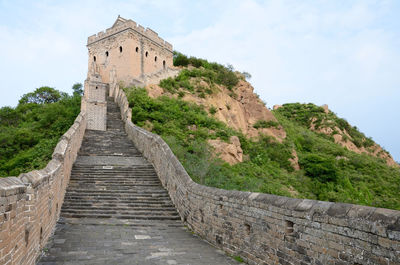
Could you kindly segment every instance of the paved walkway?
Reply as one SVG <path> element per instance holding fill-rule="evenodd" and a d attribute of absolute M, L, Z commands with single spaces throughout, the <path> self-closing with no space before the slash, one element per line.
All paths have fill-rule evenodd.
<path fill-rule="evenodd" d="M 39 265 L 62 264 L 78 265 L 83 264 L 102 264 L 109 265 L 139 264 L 143 265 L 152 264 L 215 264 L 226 265 L 239 263 L 194 235 L 184 227 L 166 191 L 162 186 L 151 164 L 146 161 L 132 144 L 124 131 L 117 106 L 109 98 L 107 110 L 107 132 L 87 130 L 78 157 L 71 174 L 71 178 L 54 236 L 49 241 L 43 255 L 38 262 Z"/>
<path fill-rule="evenodd" d="M 146 265 L 155 264 L 190 264 L 194 265 L 201 264 L 240 264 L 234 260 L 228 257 L 221 251 L 214 248 L 185 229 L 180 222 L 161 222 L 147 221 L 141 225 L 136 222 L 124 220 L 110 220 L 86 219 L 84 220 L 71 220 L 67 223 L 59 222 L 55 234 L 49 243 L 49 248 L 41 259 L 38 265 L 63 264 L 77 265 L 84 264 L 102 264 L 106 265 L 113 264 L 123 265 L 134 264 Z"/>

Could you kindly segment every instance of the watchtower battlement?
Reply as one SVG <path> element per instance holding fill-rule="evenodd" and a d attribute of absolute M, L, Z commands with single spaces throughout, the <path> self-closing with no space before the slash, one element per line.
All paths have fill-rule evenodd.
<path fill-rule="evenodd" d="M 119 16 L 117 20 L 112 27 L 93 35 L 88 37 L 88 41 L 87 44 L 88 46 L 98 41 L 111 36 L 112 35 L 117 34 L 123 31 L 127 30 L 131 30 L 145 37 L 164 48 L 172 52 L 173 48 L 172 44 L 164 40 L 158 36 L 158 33 L 149 28 L 145 28 L 134 21 L 130 19 L 125 19 Z"/>

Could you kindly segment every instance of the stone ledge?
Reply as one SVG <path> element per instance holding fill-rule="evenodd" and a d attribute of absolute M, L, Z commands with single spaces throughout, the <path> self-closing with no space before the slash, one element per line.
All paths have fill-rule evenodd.
<path fill-rule="evenodd" d="M 19 178 L 15 177 L 9 177 L 5 178 L 0 178 L 0 197 L 6 197 L 18 194 L 21 194 L 26 192 L 26 186 Z"/>
<path fill-rule="evenodd" d="M 17 178 L 20 178 L 22 182 L 28 185 L 31 185 L 34 189 L 42 183 L 46 181 L 50 178 L 50 174 L 36 170 L 34 170 L 27 173 L 23 173 Z"/>
<path fill-rule="evenodd" d="M 66 153 L 69 146 L 69 142 L 67 140 L 63 139 L 57 144 L 57 145 L 52 155 L 52 158 L 59 161 L 63 161 Z"/>

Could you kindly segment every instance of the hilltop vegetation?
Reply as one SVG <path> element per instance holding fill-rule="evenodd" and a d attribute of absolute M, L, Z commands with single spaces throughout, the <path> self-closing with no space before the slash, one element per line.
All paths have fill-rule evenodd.
<path fill-rule="evenodd" d="M 0 177 L 17 176 L 21 173 L 30 171 L 34 169 L 40 169 L 46 166 L 60 137 L 66 132 L 73 123 L 80 110 L 80 102 L 82 90 L 80 83 L 73 86 L 74 92 L 72 96 L 49 87 L 41 87 L 32 92 L 22 96 L 16 108 L 4 107 L 0 108 Z"/>
<path fill-rule="evenodd" d="M 360 146 L 367 148 L 375 144 L 371 139 L 366 137 L 355 128 L 332 113 L 326 113 L 323 109 L 312 104 L 288 104 L 273 112 L 278 121 L 257 121 L 254 126 L 260 128 L 282 126 L 286 133 L 284 140 L 280 142 L 276 138 L 262 134 L 251 138 L 239 131 L 229 127 L 215 117 L 218 109 L 211 110 L 203 106 L 184 101 L 180 92 L 189 93 L 197 97 L 208 97 L 213 93 L 222 93 L 216 90 L 204 91 L 199 82 L 193 82 L 194 77 L 200 77 L 204 80 L 208 80 L 210 88 L 217 84 L 224 86 L 234 94 L 237 86 L 230 82 L 226 83 L 218 81 L 217 77 L 221 68 L 240 79 L 243 75 L 221 65 L 208 67 L 215 64 L 199 59 L 191 59 L 184 56 L 188 61 L 183 60 L 185 66 L 198 61 L 202 62 L 183 69 L 177 77 L 161 81 L 160 85 L 166 93 L 156 98 L 149 97 L 145 88 L 125 88 L 132 110 L 132 122 L 161 136 L 170 146 L 193 180 L 202 184 L 220 188 L 269 193 L 292 197 L 352 203 L 400 210 L 400 172 L 398 167 L 389 167 L 383 158 L 353 152 L 335 142 L 334 138 L 315 129 L 310 129 L 310 122 L 314 123 L 316 127 L 321 126 L 329 119 L 335 122 L 333 128 L 338 127 L 346 130 L 352 140 L 357 141 Z M 244 158 L 242 162 L 231 165 L 220 159 L 208 141 L 218 139 L 228 143 L 232 135 L 239 138 Z M 297 156 L 300 170 L 296 170 L 291 161 Z"/>

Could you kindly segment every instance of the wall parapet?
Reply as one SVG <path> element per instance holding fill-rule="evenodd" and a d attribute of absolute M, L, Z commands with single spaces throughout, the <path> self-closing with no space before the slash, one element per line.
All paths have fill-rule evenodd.
<path fill-rule="evenodd" d="M 53 151 L 52 158 L 45 168 L 24 173 L 17 177 L 12 177 L 0 178 L 0 264 L 26 264 L 30 265 L 35 263 L 52 232 L 58 219 L 66 190 L 69 180 L 72 166 L 76 158 L 86 129 L 87 121 L 85 112 L 81 112 L 67 132 L 63 135 Z"/>
<path fill-rule="evenodd" d="M 153 165 L 163 185 L 167 190 L 184 223 L 200 236 L 219 248 L 233 255 L 239 255 L 250 264 L 400 264 L 400 211 L 349 204 L 291 198 L 268 194 L 225 190 L 199 185 L 192 180 L 166 143 L 160 137 L 134 125 L 131 121 L 131 110 L 125 94 L 118 86 L 114 86 L 113 97 L 121 109 L 121 116 L 125 123 L 125 130 L 138 149 Z"/>
<path fill-rule="evenodd" d="M 157 32 L 149 28 L 145 28 L 134 21 L 129 19 L 130 20 L 125 20 L 125 22 L 118 25 L 114 25 L 114 26 L 103 31 L 98 32 L 98 33 L 88 37 L 87 46 L 89 46 L 94 43 L 103 39 L 107 38 L 111 36 L 127 30 L 131 30 L 136 33 L 144 37 L 166 49 L 172 52 L 173 47 L 170 43 L 159 37 Z"/>

